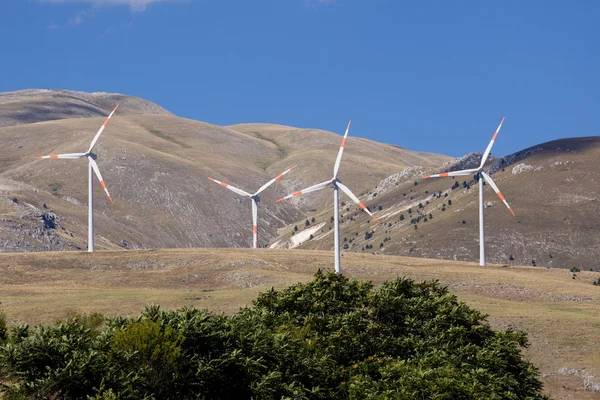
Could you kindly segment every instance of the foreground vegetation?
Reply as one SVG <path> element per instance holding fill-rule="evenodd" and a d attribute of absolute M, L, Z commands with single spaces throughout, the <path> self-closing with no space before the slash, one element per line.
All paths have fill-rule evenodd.
<path fill-rule="evenodd" d="M 272 290 L 262 293 L 250 306 L 229 317 L 192 308 L 167 312 L 152 304 L 137 318 L 102 318 L 99 314 L 75 317 L 53 325 L 42 325 L 32 328 L 21 324 L 1 332 L 0 365 L 6 398 L 88 398 L 92 399 L 189 398 L 212 399 L 366 399 L 544 399 L 536 368 L 521 357 L 520 348 L 527 345 L 526 335 L 520 331 L 491 329 L 482 314 L 471 309 L 435 281 L 414 282 L 402 277 L 378 286 L 319 271 L 311 282 L 293 285 L 281 291 Z"/>

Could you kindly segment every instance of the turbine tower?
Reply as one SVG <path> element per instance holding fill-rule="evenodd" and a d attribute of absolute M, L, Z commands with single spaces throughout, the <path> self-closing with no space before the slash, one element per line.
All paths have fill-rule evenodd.
<path fill-rule="evenodd" d="M 93 139 L 89 148 L 86 153 L 73 153 L 42 156 L 38 156 L 37 159 L 70 159 L 87 158 L 89 166 L 88 171 L 88 252 L 94 252 L 94 222 L 93 199 L 93 174 L 95 173 L 100 183 L 107 195 L 111 203 L 115 203 L 114 202 L 107 189 L 107 187 L 103 179 L 96 162 L 97 156 L 92 151 L 102 133 L 113 115 L 119 106 L 118 103 L 116 106 L 106 119 Z"/>
<path fill-rule="evenodd" d="M 253 231 L 253 248 L 258 248 L 257 217 L 257 207 L 260 200 L 259 194 L 292 170 L 297 166 L 295 165 L 293 166 L 269 181 L 262 186 L 256 193 L 252 194 L 222 182 L 209 177 L 208 179 L 242 196 L 251 198 L 252 203 Z"/>
<path fill-rule="evenodd" d="M 341 189 L 345 193 L 362 209 L 377 222 L 380 222 L 352 192 L 348 187 L 343 184 L 338 178 L 338 174 L 343 153 L 347 137 L 351 123 L 350 121 L 345 132 L 337 157 L 334 167 L 333 175 L 332 179 L 326 181 L 296 192 L 277 200 L 277 202 L 281 201 L 307 193 L 314 192 L 323 189 L 332 184 L 334 195 L 334 220 L 335 228 L 334 232 L 335 262 L 335 270 L 337 274 L 341 273 L 340 260 L 340 251 L 339 216 L 339 202 L 338 189 Z"/>
<path fill-rule="evenodd" d="M 489 175 L 483 169 L 489 155 L 504 121 L 504 117 L 494 134 L 489 144 L 482 157 L 480 165 L 478 168 L 459 171 L 454 171 L 423 177 L 424 179 L 437 177 L 456 176 L 465 176 L 475 174 L 478 176 L 479 190 L 479 222 L 480 244 L 480 266 L 486 266 L 484 219 L 484 194 L 483 181 L 485 180 L 493 189 L 506 206 L 512 215 L 515 216 L 514 212 L 500 191 L 498 187 Z"/>

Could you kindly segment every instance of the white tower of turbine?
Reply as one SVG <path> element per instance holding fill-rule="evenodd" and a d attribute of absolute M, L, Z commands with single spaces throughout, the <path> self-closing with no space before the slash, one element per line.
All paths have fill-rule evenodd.
<path fill-rule="evenodd" d="M 96 162 L 97 155 L 91 152 L 93 149 L 109 121 L 119 106 L 118 104 L 109 115 L 104 122 L 93 139 L 89 148 L 86 153 L 73 153 L 42 156 L 38 156 L 37 159 L 70 159 L 87 158 L 89 166 L 88 171 L 88 252 L 94 252 L 94 222 L 93 199 L 93 174 L 95 173 L 100 183 L 107 195 L 111 203 L 115 203 L 114 202 L 107 189 L 107 187 L 102 177 Z"/>
<path fill-rule="evenodd" d="M 347 137 L 351 123 L 350 121 L 345 132 L 337 157 L 334 167 L 333 175 L 332 179 L 326 181 L 296 192 L 277 200 L 277 202 L 285 200 L 303 194 L 318 191 L 330 185 L 332 186 L 334 194 L 334 222 L 335 226 L 334 235 L 335 261 L 335 269 L 336 273 L 341 273 L 340 258 L 340 245 L 339 222 L 339 202 L 338 189 L 341 189 L 345 193 L 362 209 L 376 221 L 380 222 L 351 191 L 348 187 L 343 184 L 338 178 L 338 174 L 343 153 Z"/>
<path fill-rule="evenodd" d="M 493 189 L 506 206 L 512 215 L 515 216 L 514 212 L 500 191 L 498 187 L 489 175 L 483 169 L 500 130 L 504 121 L 504 117 L 494 134 L 487 148 L 484 153 L 479 167 L 474 169 L 470 169 L 459 171 L 454 171 L 428 176 L 424 176 L 425 179 L 437 177 L 456 176 L 466 176 L 476 174 L 478 175 L 479 189 L 479 220 L 480 242 L 480 266 L 486 266 L 484 219 L 484 194 L 483 181 L 485 180 Z"/>
<path fill-rule="evenodd" d="M 277 176 L 266 183 L 253 194 L 251 194 L 245 191 L 209 177 L 210 180 L 217 183 L 226 188 L 242 196 L 251 198 L 252 203 L 253 231 L 253 248 L 258 248 L 257 214 L 257 207 L 260 200 L 259 194 L 271 185 L 280 179 L 296 167 L 296 165 L 293 166 Z"/>

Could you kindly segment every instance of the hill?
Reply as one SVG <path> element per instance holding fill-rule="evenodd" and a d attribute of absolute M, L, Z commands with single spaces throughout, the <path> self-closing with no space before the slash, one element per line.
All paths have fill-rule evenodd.
<path fill-rule="evenodd" d="M 544 266 L 600 270 L 600 236 L 596 228 L 600 222 L 600 189 L 597 184 L 600 174 L 600 137 L 584 137 L 548 142 L 490 162 L 489 167 L 495 181 L 515 212 L 517 217 L 512 217 L 490 187 L 485 185 L 485 214 L 486 244 L 488 261 L 496 263 Z M 478 204 L 478 186 L 473 177 L 451 177 L 423 180 L 421 176 L 453 169 L 477 167 L 482 154 L 475 153 L 437 168 L 410 168 L 386 178 L 369 191 L 369 203 L 373 209 L 382 208 L 377 214 L 382 223 L 374 225 L 354 206 L 345 205 L 342 236 L 351 251 L 473 261 L 479 259 Z M 333 238 L 328 229 L 331 211 L 324 211 L 316 215 L 316 221 L 325 223 L 320 229 L 312 228 L 313 239 L 303 243 L 299 248 L 328 249 L 333 246 Z M 289 226 L 276 246 L 289 247 L 293 226 Z"/>
<path fill-rule="evenodd" d="M 98 163 L 116 203 L 112 206 L 96 184 L 97 248 L 104 248 L 251 247 L 250 202 L 207 180 L 209 176 L 251 192 L 293 164 L 299 167 L 263 193 L 259 207 L 259 244 L 276 248 L 333 249 L 331 192 L 326 190 L 275 204 L 277 198 L 329 178 L 341 138 L 337 134 L 320 130 L 259 123 L 219 126 L 181 118 L 146 100 L 118 94 L 44 90 L 30 90 L 0 94 L 0 203 L 0 247 L 6 251 L 72 250 L 86 248 L 87 175 L 84 160 L 35 160 L 35 155 L 84 150 L 107 114 L 118 101 L 122 104 L 97 146 Z M 353 136 L 351 131 L 339 176 L 383 222 L 375 225 L 342 194 L 342 238 L 345 251 L 476 261 L 478 257 L 477 185 L 472 177 L 423 180 L 422 175 L 478 165 L 481 153 L 474 153 L 457 160 L 443 155 L 415 152 Z M 599 210 L 597 182 L 600 168 L 595 160 L 600 156 L 600 137 L 565 139 L 541 144 L 502 158 L 491 158 L 488 168 L 518 216 L 513 219 L 490 188 L 486 187 L 486 226 L 487 254 L 489 262 L 600 270 L 600 236 L 596 232 Z"/>
<path fill-rule="evenodd" d="M 0 246 L 6 251 L 62 250 L 85 248 L 87 237 L 87 166 L 84 160 L 35 160 L 36 155 L 84 151 L 116 102 L 122 103 L 97 145 L 98 164 L 116 204 L 110 204 L 97 183 L 95 188 L 97 248 L 101 249 L 191 247 L 250 247 L 252 234 L 250 202 L 209 181 L 209 176 L 251 192 L 295 163 L 299 168 L 263 193 L 259 208 L 259 243 L 269 245 L 277 236 L 277 230 L 326 205 L 329 198 L 326 194 L 304 198 L 295 203 L 275 204 L 276 199 L 298 188 L 329 177 L 341 139 L 338 134 L 311 129 L 290 128 L 265 124 L 252 124 L 224 127 L 176 117 L 159 106 L 141 99 L 115 94 L 87 94 L 78 92 L 29 90 L 0 94 L 0 115 L 4 126 L 0 128 Z M 415 163 L 432 167 L 450 158 L 440 155 L 417 153 L 363 139 L 348 138 L 341 178 L 358 193 L 364 192 L 376 182 Z"/>
<path fill-rule="evenodd" d="M 105 110 L 113 108 L 116 103 L 121 103 L 120 114 L 147 114 L 172 115 L 168 111 L 153 103 L 142 99 L 126 95 L 100 92 L 90 93 L 67 90 L 30 89 L 20 91 L 0 93 L 0 127 L 63 119 L 75 118 L 98 117 L 107 115 Z"/>
<path fill-rule="evenodd" d="M 175 249 L 151 251 L 103 251 L 92 254 L 81 252 L 24 253 L 0 254 L 0 308 L 12 323 L 47 323 L 81 313 L 100 312 L 107 315 L 138 315 L 148 303 L 157 303 L 168 309 L 192 306 L 230 313 L 251 302 L 259 292 L 309 280 L 317 268 L 332 270 L 333 258 L 331 252 L 315 251 L 253 249 Z M 588 391 L 600 383 L 600 361 L 595 350 L 600 339 L 600 289 L 590 283 L 600 277 L 600 272 L 581 271 L 574 280 L 568 270 L 492 265 L 484 269 L 473 263 L 365 254 L 347 253 L 341 258 L 344 275 L 378 283 L 404 275 L 416 280 L 437 279 L 471 307 L 488 314 L 492 327 L 521 329 L 527 332 L 531 345 L 524 353 L 540 370 L 545 392 L 553 399 L 597 399 L 598 392 Z"/>

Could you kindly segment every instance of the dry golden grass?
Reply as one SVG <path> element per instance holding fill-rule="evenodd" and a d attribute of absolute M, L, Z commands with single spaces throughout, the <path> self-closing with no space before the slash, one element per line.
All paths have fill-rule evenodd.
<path fill-rule="evenodd" d="M 193 306 L 231 314 L 251 302 L 259 292 L 271 287 L 282 288 L 292 283 L 310 279 L 316 268 L 331 269 L 333 261 L 331 252 L 278 250 L 195 249 L 191 250 L 123 251 L 88 253 L 72 252 L 0 254 L 0 306 L 11 322 L 46 323 L 77 313 L 100 312 L 107 315 L 137 315 L 147 303 L 156 302 L 167 308 Z M 438 279 L 469 305 L 488 314 L 492 325 L 499 328 L 511 327 L 526 330 L 532 345 L 524 352 L 540 369 L 547 393 L 554 399 L 595 399 L 599 394 L 584 391 L 582 376 L 558 373 L 561 368 L 580 370 L 579 375 L 600 376 L 600 361 L 597 357 L 600 336 L 600 288 L 591 284 L 600 274 L 591 272 L 579 272 L 575 281 L 568 270 L 524 267 L 480 266 L 472 263 L 402 257 L 344 253 L 342 259 L 343 274 L 376 283 L 399 276 L 406 276 L 417 280 Z"/>
<path fill-rule="evenodd" d="M 299 167 L 261 194 L 258 230 L 260 244 L 270 243 L 276 238 L 278 229 L 302 217 L 307 210 L 322 208 L 329 200 L 329 195 L 322 193 L 293 202 L 275 203 L 279 197 L 330 177 L 341 140 L 340 135 L 329 132 L 264 124 L 223 127 L 168 115 L 137 114 L 131 111 L 133 104 L 117 110 L 94 150 L 98 164 L 116 204 L 110 204 L 99 184 L 95 182 L 97 249 L 114 250 L 125 241 L 130 248 L 250 247 L 252 240 L 251 203 L 208 180 L 212 177 L 252 193 L 269 180 L 293 165 Z M 36 160 L 37 155 L 85 151 L 104 120 L 104 116 L 92 118 L 75 118 L 0 127 L 0 195 L 17 198 L 24 204 L 13 219 L 31 231 L 40 222 L 33 217 L 49 210 L 59 216 L 61 224 L 72 236 L 64 234 L 59 243 L 48 247 L 42 238 L 26 234 L 24 229 L 11 231 L 11 236 L 5 233 L 5 218 L 12 210 L 0 214 L 0 245 L 4 238 L 10 242 L 2 248 L 20 251 L 25 247 L 20 242 L 30 242 L 30 250 L 68 249 L 68 243 L 85 249 L 87 238 L 87 164 L 85 160 Z M 393 146 L 351 137 L 346 147 L 341 178 L 359 194 L 387 176 L 415 163 L 434 166 L 450 158 L 440 155 L 409 152 Z M 32 214 L 31 222 L 18 217 L 24 213 Z M 0 111 L 5 110 L 9 106 L 0 104 Z"/>

